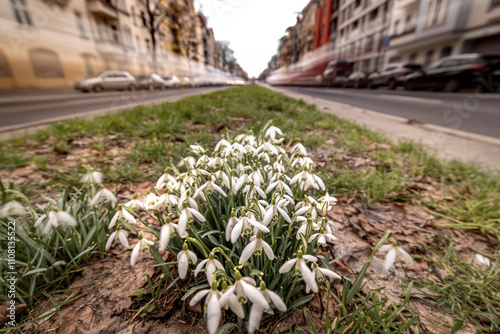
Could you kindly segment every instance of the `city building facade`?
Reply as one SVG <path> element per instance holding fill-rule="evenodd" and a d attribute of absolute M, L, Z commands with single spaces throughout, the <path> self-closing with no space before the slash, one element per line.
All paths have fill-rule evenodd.
<path fill-rule="evenodd" d="M 162 75 L 185 75 L 196 74 L 205 70 L 205 66 L 218 66 L 213 50 L 215 43 L 213 32 L 206 27 L 204 18 L 195 15 L 192 0 L 0 0 L 0 25 L 2 29 L 0 36 L 0 89 L 27 89 L 72 87 L 75 81 L 87 77 L 97 75 L 105 70 L 124 70 L 136 75 L 155 73 Z M 145 3 L 156 4 L 165 9 L 167 15 L 157 17 L 154 23 L 156 30 L 153 37 L 150 29 L 152 21 L 145 7 Z"/>

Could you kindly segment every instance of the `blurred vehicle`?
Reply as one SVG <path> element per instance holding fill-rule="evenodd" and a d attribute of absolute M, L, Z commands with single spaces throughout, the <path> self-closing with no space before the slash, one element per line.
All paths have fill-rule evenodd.
<path fill-rule="evenodd" d="M 132 91 L 138 88 L 138 83 L 136 78 L 129 73 L 124 71 L 106 71 L 95 77 L 86 79 L 75 82 L 74 88 L 83 92 L 93 91 L 96 92 L 100 92 L 106 90 L 123 90 L 127 89 Z"/>
<path fill-rule="evenodd" d="M 181 86 L 181 87 L 185 88 L 183 87 L 189 87 L 193 86 L 191 84 L 191 80 L 187 77 L 185 77 L 180 80 Z"/>
<path fill-rule="evenodd" d="M 165 84 L 163 78 L 157 74 L 152 73 L 154 74 L 144 75 L 138 76 L 137 79 L 139 87 L 145 89 L 150 90 L 159 89 L 163 89 L 165 88 Z"/>
<path fill-rule="evenodd" d="M 374 72 L 369 75 L 367 84 L 368 88 L 375 89 L 381 86 L 388 86 L 389 89 L 396 89 L 400 85 L 402 85 L 404 80 L 405 76 L 418 70 L 421 69 L 421 65 L 417 64 L 405 63 L 391 63 L 379 70 Z"/>
<path fill-rule="evenodd" d="M 329 85 L 333 85 L 336 77 L 348 77 L 353 71 L 354 63 L 344 60 L 333 60 L 328 63 L 326 67 L 321 76 L 322 83 Z"/>
<path fill-rule="evenodd" d="M 363 88 L 367 86 L 368 79 L 368 75 L 365 72 L 359 71 L 351 74 L 344 83 L 342 87 L 349 88 Z"/>
<path fill-rule="evenodd" d="M 348 79 L 346 76 L 336 76 L 332 81 L 330 84 L 330 86 L 335 87 L 344 87 L 344 86 Z"/>
<path fill-rule="evenodd" d="M 496 91 L 500 85 L 500 55 L 494 56 L 486 56 L 478 54 L 463 54 L 443 58 L 438 61 L 431 64 L 425 68 L 406 76 L 404 85 L 407 90 L 426 89 L 443 90 L 447 92 L 456 92 L 463 88 L 473 88 L 488 92 Z"/>
<path fill-rule="evenodd" d="M 164 76 L 163 78 L 165 87 L 173 88 L 177 88 L 181 87 L 181 81 L 177 76 L 173 75 L 169 76 Z"/>

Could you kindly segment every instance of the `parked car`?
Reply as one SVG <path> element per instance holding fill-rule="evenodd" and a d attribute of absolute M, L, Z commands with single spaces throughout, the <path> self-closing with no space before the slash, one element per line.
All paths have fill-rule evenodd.
<path fill-rule="evenodd" d="M 173 88 L 177 88 L 181 87 L 181 81 L 178 77 L 174 75 L 169 75 L 171 76 L 164 76 L 163 78 L 165 87 Z"/>
<path fill-rule="evenodd" d="M 345 83 L 346 83 L 348 78 L 345 76 L 336 76 L 332 81 L 330 84 L 331 87 L 344 87 Z"/>
<path fill-rule="evenodd" d="M 381 86 L 388 86 L 389 89 L 396 89 L 398 86 L 403 84 L 404 77 L 409 74 L 421 69 L 421 65 L 417 64 L 409 63 L 391 63 L 379 70 L 374 72 L 369 75 L 368 80 L 367 86 L 372 89 L 375 89 Z"/>
<path fill-rule="evenodd" d="M 187 77 L 185 77 L 180 80 L 181 82 L 181 87 L 191 87 L 191 80 Z"/>
<path fill-rule="evenodd" d="M 344 83 L 343 87 L 348 88 L 363 88 L 367 86 L 368 79 L 368 75 L 365 72 L 359 71 L 351 74 Z"/>
<path fill-rule="evenodd" d="M 95 77 L 86 79 L 75 82 L 74 88 L 81 91 L 86 92 L 90 91 L 99 92 L 106 90 L 137 90 L 138 84 L 136 78 L 129 73 L 124 71 L 106 71 Z"/>
<path fill-rule="evenodd" d="M 326 67 L 321 76 L 321 80 L 323 84 L 330 85 L 334 85 L 335 78 L 340 77 L 348 77 L 353 71 L 354 63 L 344 60 L 333 60 L 328 63 Z"/>
<path fill-rule="evenodd" d="M 463 88 L 478 88 L 483 91 L 490 92 L 496 91 L 500 85 L 500 55 L 496 56 L 486 56 L 478 54 L 463 54 L 443 58 L 438 61 L 431 64 L 425 68 L 406 76 L 404 85 L 407 90 L 426 89 L 443 90 L 447 92 L 456 92 Z"/>
<path fill-rule="evenodd" d="M 164 89 L 165 87 L 164 81 L 162 77 L 157 74 L 152 73 L 154 74 L 144 75 L 138 76 L 137 79 L 139 87 L 149 90 L 160 89 Z"/>

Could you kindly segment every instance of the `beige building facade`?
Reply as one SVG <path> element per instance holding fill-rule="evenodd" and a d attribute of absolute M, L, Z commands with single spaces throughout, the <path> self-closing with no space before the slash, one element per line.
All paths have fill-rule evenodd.
<path fill-rule="evenodd" d="M 394 9 L 391 21 L 391 40 L 386 56 L 386 62 L 413 62 L 427 65 L 445 56 L 467 53 L 495 54 L 500 56 L 500 0 L 395 0 Z"/>
<path fill-rule="evenodd" d="M 124 70 L 136 75 L 146 74 L 155 72 L 161 75 L 198 75 L 206 72 L 205 59 L 197 54 L 205 55 L 203 45 L 195 38 L 188 41 L 191 52 L 188 57 L 181 52 L 175 52 L 173 44 L 186 35 L 174 36 L 168 26 L 161 25 L 156 37 L 156 65 L 153 60 L 153 55 L 151 35 L 145 23 L 146 17 L 143 5 L 137 0 L 0 0 L 0 89 L 20 89 L 65 88 L 72 87 L 74 82 L 83 78 L 96 75 L 105 70 Z M 190 15 L 194 17 L 194 13 L 185 13 Z M 206 38 L 214 38 L 212 34 Z"/>

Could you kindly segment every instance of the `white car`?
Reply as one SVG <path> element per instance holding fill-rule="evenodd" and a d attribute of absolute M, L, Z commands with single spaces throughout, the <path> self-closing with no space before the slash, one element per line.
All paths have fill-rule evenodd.
<path fill-rule="evenodd" d="M 167 76 L 163 77 L 164 82 L 164 86 L 167 87 L 173 88 L 177 88 L 181 87 L 181 81 L 177 76 L 173 75 L 169 76 Z"/>
<path fill-rule="evenodd" d="M 74 88 L 81 91 L 86 92 L 90 91 L 99 92 L 106 90 L 128 90 L 132 91 L 137 89 L 138 85 L 136 78 L 128 72 L 124 71 L 105 71 L 98 76 L 93 78 L 90 78 L 78 81 L 75 83 Z"/>

